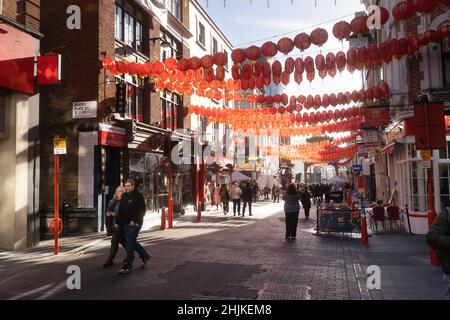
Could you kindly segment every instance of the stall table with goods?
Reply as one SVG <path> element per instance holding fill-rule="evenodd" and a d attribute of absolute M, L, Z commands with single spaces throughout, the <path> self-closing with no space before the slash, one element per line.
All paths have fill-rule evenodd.
<path fill-rule="evenodd" d="M 322 207 L 318 208 L 317 213 L 317 221 L 316 234 L 337 233 L 344 233 L 357 234 L 361 233 L 361 212 L 360 208 L 352 208 L 345 205 L 335 206 L 337 205 L 327 205 Z"/>

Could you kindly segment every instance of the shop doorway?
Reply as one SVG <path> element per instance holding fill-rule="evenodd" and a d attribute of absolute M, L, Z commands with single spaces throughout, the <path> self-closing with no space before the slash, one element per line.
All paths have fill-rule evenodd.
<path fill-rule="evenodd" d="M 106 147 L 105 152 L 104 181 L 106 202 L 106 206 L 114 195 L 116 188 L 121 185 L 121 149 L 118 148 Z"/>

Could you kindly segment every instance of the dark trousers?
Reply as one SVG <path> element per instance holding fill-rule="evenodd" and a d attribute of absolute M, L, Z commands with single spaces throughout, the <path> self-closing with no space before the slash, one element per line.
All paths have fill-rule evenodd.
<path fill-rule="evenodd" d="M 229 203 L 228 201 L 226 202 L 222 202 L 223 206 L 223 211 L 226 213 L 230 212 L 229 211 Z"/>
<path fill-rule="evenodd" d="M 274 197 L 274 201 L 272 202 L 276 203 L 275 202 L 279 203 L 280 201 L 280 196 L 279 195 L 275 195 Z"/>
<path fill-rule="evenodd" d="M 305 217 L 309 218 L 310 212 L 310 208 L 306 207 L 304 209 L 305 213 Z"/>
<path fill-rule="evenodd" d="M 295 212 L 285 212 L 286 222 L 286 238 L 292 237 L 295 238 L 297 234 L 297 230 L 299 214 L 299 211 Z"/>
<path fill-rule="evenodd" d="M 107 262 L 113 262 L 117 254 L 119 245 L 120 244 L 125 248 L 124 240 L 123 235 L 123 227 L 120 227 L 112 231 L 111 245 L 109 257 L 108 256 Z"/>
<path fill-rule="evenodd" d="M 243 216 L 245 216 L 246 208 L 248 203 L 249 213 L 251 216 L 252 214 L 252 201 L 244 201 L 243 204 Z"/>
<path fill-rule="evenodd" d="M 236 210 L 239 215 L 240 215 L 241 211 L 241 200 L 239 199 L 234 199 L 233 202 L 233 212 L 235 216 L 236 214 Z"/>
<path fill-rule="evenodd" d="M 127 255 L 123 263 L 131 268 L 134 260 L 134 251 L 138 252 L 141 259 L 146 258 L 150 256 L 149 254 L 142 246 L 137 240 L 141 227 L 142 226 L 137 226 L 126 225 L 124 228 L 124 233 L 126 248 Z"/>

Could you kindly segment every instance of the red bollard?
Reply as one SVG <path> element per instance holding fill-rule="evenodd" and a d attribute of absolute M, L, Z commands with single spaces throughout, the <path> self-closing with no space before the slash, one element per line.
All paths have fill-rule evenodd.
<path fill-rule="evenodd" d="M 368 239 L 367 223 L 365 215 L 362 215 L 361 218 L 361 242 L 363 245 L 367 245 L 369 244 Z"/>
<path fill-rule="evenodd" d="M 161 220 L 161 226 L 160 230 L 166 230 L 166 213 L 165 208 L 162 209 Z"/>

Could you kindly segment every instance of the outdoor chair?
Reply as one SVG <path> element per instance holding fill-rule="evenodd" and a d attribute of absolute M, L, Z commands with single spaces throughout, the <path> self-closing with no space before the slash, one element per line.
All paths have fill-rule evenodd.
<path fill-rule="evenodd" d="M 378 222 L 381 222 L 382 225 L 385 230 L 385 224 L 386 220 L 385 215 L 385 208 L 382 206 L 377 206 L 373 208 L 373 214 L 371 218 L 372 220 L 372 229 L 373 227 L 373 222 L 375 225 L 375 231 L 378 232 Z"/>
<path fill-rule="evenodd" d="M 394 222 L 396 224 L 399 229 L 400 225 L 400 208 L 396 206 L 391 206 L 387 208 L 388 218 L 390 226 L 391 230 Z"/>

